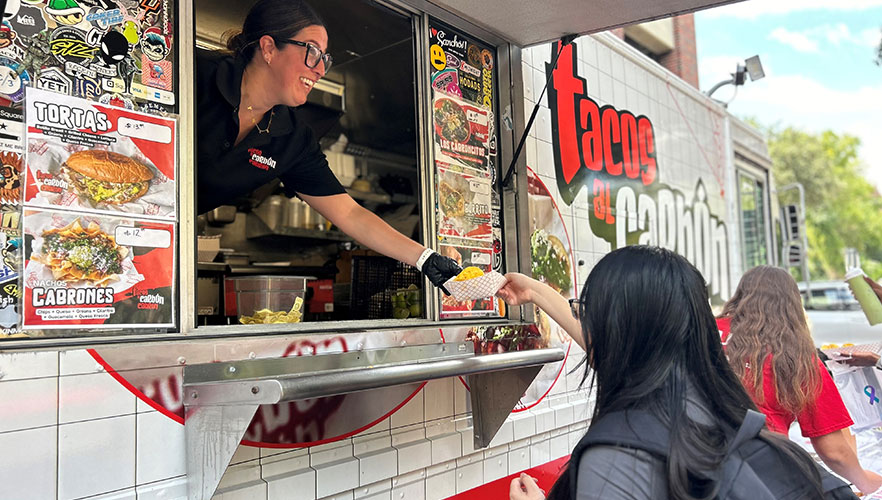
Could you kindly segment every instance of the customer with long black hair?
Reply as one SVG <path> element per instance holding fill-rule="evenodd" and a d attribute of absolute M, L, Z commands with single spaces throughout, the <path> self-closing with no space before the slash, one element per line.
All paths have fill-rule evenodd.
<path fill-rule="evenodd" d="M 669 431 L 670 441 L 666 459 L 638 449 L 615 446 L 591 446 L 582 453 L 574 452 L 567 468 L 548 495 L 555 499 L 714 499 L 718 485 L 714 482 L 732 436 L 740 428 L 748 410 L 757 409 L 726 361 L 702 276 L 686 259 L 666 249 L 631 245 L 604 255 L 589 275 L 581 293 L 575 319 L 567 300 L 542 283 L 520 274 L 507 274 L 508 283 L 497 294 L 512 306 L 534 302 L 586 349 L 586 367 L 582 382 L 590 377 L 597 396 L 591 426 L 610 414 L 622 410 L 645 410 L 658 418 Z M 797 498 L 822 498 L 820 479 L 813 460 L 794 444 L 763 429 L 759 437 L 780 452 L 783 461 L 801 478 L 796 488 L 804 488 Z M 512 500 L 534 500 L 542 497 L 531 477 L 523 475 L 512 482 Z"/>

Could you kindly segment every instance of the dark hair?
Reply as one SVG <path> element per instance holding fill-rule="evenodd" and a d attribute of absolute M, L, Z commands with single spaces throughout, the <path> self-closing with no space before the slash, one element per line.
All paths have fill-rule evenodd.
<path fill-rule="evenodd" d="M 306 27 L 316 25 L 325 27 L 324 22 L 314 10 L 305 2 L 301 0 L 259 0 L 250 10 L 246 17 L 241 31 L 228 39 L 227 48 L 238 58 L 250 61 L 262 36 L 268 35 L 277 40 L 290 38 Z"/>
<path fill-rule="evenodd" d="M 668 493 L 671 499 L 714 498 L 718 489 L 716 484 L 695 484 L 695 477 L 715 477 L 726 450 L 727 442 L 742 422 L 747 410 L 757 409 L 730 367 L 723 352 L 715 319 L 710 307 L 706 283 L 698 270 L 680 255 L 662 248 L 645 246 L 627 246 L 609 253 L 601 259 L 590 273 L 582 290 L 580 310 L 582 329 L 588 348 L 585 371 L 581 383 L 591 377 L 590 385 L 597 393 L 592 421 L 611 412 L 629 409 L 648 409 L 670 427 L 670 448 L 667 463 Z M 764 430 L 760 436 L 790 459 L 820 494 L 820 479 L 813 462 L 793 443 Z M 710 425 L 697 422 L 686 413 L 687 386 L 691 386 L 714 420 Z M 570 475 L 577 472 L 568 468 L 555 484 L 548 498 L 570 498 Z M 702 493 L 695 493 L 695 486 L 701 486 Z"/>

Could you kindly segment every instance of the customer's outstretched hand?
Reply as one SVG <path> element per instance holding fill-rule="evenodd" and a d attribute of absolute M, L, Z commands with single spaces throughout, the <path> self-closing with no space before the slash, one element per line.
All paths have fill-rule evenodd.
<path fill-rule="evenodd" d="M 541 284 L 535 280 L 520 273 L 505 273 L 506 283 L 497 291 L 496 295 L 501 298 L 509 305 L 516 306 L 533 302 L 534 298 L 534 290 Z"/>

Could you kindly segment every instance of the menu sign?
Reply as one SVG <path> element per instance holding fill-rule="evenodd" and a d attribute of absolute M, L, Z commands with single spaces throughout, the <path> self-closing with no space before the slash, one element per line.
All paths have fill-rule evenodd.
<path fill-rule="evenodd" d="M 176 199 L 175 176 L 175 120 L 90 102 L 37 89 L 29 89 L 27 105 L 27 176 L 24 202 L 30 206 L 52 207 L 93 212 L 122 213 L 155 218 L 174 219 Z"/>
<path fill-rule="evenodd" d="M 436 20 L 430 22 L 428 61 L 432 88 L 432 121 L 437 193 L 437 236 L 441 244 L 440 251 L 466 266 L 476 266 L 488 271 L 501 271 L 501 230 L 499 218 L 500 209 L 496 170 L 495 85 L 495 48 Z M 491 297 L 482 300 L 459 302 L 445 296 L 441 303 L 442 317 L 454 317 L 499 314 L 497 301 Z"/>
<path fill-rule="evenodd" d="M 436 91 L 433 103 L 433 123 L 436 160 L 460 164 L 467 167 L 486 170 L 488 166 L 488 150 L 489 115 L 488 111 L 451 96 Z"/>
<path fill-rule="evenodd" d="M 491 180 L 479 171 L 437 162 L 439 185 L 438 236 L 444 241 L 469 241 L 473 243 L 485 243 L 492 242 L 491 213 L 490 209 L 491 197 Z"/>
<path fill-rule="evenodd" d="M 25 239 L 24 304 L 23 329 L 146 327 L 173 326 L 176 197 L 175 176 L 175 121 L 31 88 L 26 95 L 27 139 L 24 226 Z"/>

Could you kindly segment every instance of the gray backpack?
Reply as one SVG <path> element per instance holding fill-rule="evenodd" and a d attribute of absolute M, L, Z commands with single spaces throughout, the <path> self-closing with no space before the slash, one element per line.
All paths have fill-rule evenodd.
<path fill-rule="evenodd" d="M 802 500 L 813 496 L 803 477 L 776 449 L 758 435 L 765 425 L 765 415 L 749 409 L 743 423 L 730 443 L 720 470 L 718 500 Z M 626 410 L 605 415 L 592 424 L 588 431 L 574 449 L 569 466 L 569 471 L 577 471 L 581 455 L 591 446 L 602 445 L 644 450 L 666 461 L 669 447 L 669 430 L 659 419 L 649 412 L 640 410 Z M 818 466 L 825 500 L 858 499 L 849 486 L 823 468 Z M 570 498 L 576 498 L 576 474 L 569 474 L 569 488 Z"/>

